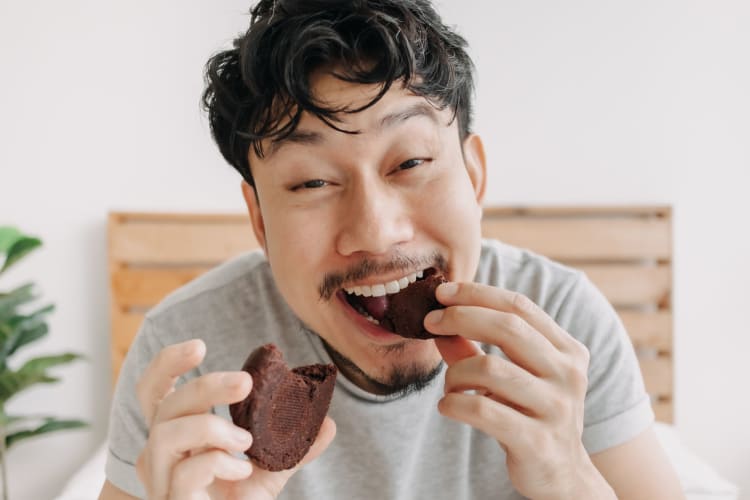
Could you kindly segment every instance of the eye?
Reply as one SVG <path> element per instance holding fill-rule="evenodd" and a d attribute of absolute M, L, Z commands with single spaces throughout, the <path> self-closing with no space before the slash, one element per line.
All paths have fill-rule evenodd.
<path fill-rule="evenodd" d="M 410 159 L 400 164 L 398 168 L 401 170 L 404 170 L 411 169 L 422 164 L 427 160 L 423 159 L 413 158 L 415 159 Z"/>
<path fill-rule="evenodd" d="M 292 191 L 296 191 L 304 189 L 315 189 L 324 187 L 328 184 L 326 181 L 319 179 L 314 179 L 297 185 L 292 187 Z"/>

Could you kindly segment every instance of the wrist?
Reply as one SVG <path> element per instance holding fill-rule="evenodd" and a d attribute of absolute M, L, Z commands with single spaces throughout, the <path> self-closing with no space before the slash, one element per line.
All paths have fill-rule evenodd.
<path fill-rule="evenodd" d="M 606 480 L 587 457 L 583 465 L 578 467 L 573 473 L 568 476 L 566 482 L 548 495 L 534 500 L 617 500 L 617 496 L 612 488 Z"/>
<path fill-rule="evenodd" d="M 589 459 L 588 464 L 579 476 L 575 484 L 573 484 L 569 494 L 565 497 L 566 499 L 587 500 L 617 500 L 617 497 L 613 489 Z"/>

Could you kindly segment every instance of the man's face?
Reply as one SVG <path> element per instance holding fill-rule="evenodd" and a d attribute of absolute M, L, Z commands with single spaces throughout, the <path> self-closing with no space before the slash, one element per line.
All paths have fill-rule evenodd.
<path fill-rule="evenodd" d="M 242 186 L 256 234 L 267 255 L 278 288 L 298 317 L 324 340 L 342 372 L 364 389 L 377 392 L 401 389 L 435 371 L 441 359 L 433 340 L 403 339 L 375 325 L 349 304 L 344 289 L 390 283 L 431 267 L 437 268 L 451 281 L 472 281 L 480 255 L 480 203 L 484 186 L 484 158 L 479 138 L 471 135 L 462 146 L 451 109 L 437 111 L 425 99 L 394 85 L 376 105 L 355 114 L 340 114 L 339 128 L 361 131 L 358 135 L 336 131 L 312 115 L 305 114 L 292 138 L 276 145 L 264 144 L 265 157 L 261 159 L 250 152 L 250 160 L 258 194 L 257 199 L 248 185 Z M 332 107 L 356 108 L 373 99 L 378 87 L 347 83 L 325 73 L 310 79 L 315 97 Z"/>

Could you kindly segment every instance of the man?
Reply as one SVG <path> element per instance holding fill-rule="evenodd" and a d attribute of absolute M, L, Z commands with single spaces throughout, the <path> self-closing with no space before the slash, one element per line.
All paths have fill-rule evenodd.
<path fill-rule="evenodd" d="M 486 170 L 482 141 L 471 130 L 472 67 L 463 39 L 445 26 L 427 0 L 371 0 L 351 1 L 263 0 L 253 9 L 250 30 L 207 64 L 206 104 L 213 133 L 223 155 L 243 176 L 242 190 L 256 237 L 264 251 L 234 259 L 171 295 L 149 313 L 124 364 L 113 405 L 107 478 L 100 498 L 312 498 L 414 498 L 665 499 L 682 497 L 675 477 L 651 430 L 653 416 L 631 345 L 614 311 L 583 274 L 526 251 L 480 238 L 480 222 Z M 330 411 L 311 450 L 301 464 L 290 471 L 268 472 L 239 457 L 253 439 L 228 418 L 227 404 L 243 399 L 252 389 L 252 379 L 238 370 L 249 351 L 270 341 L 278 345 L 292 366 L 333 361 L 340 371 Z M 430 340 L 403 339 L 377 325 L 387 298 L 433 267 L 450 281 L 438 288 L 437 297 L 448 308 L 428 314 L 423 326 L 440 338 Z M 377 298 L 363 299 L 351 292 L 358 288 Z"/>

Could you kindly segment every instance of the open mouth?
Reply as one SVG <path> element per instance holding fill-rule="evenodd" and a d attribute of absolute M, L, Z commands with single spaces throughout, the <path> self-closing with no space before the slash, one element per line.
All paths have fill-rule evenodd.
<path fill-rule="evenodd" d="M 399 279 L 385 283 L 368 286 L 360 286 L 343 289 L 346 301 L 353 309 L 371 323 L 393 333 L 397 333 L 393 323 L 386 315 L 391 298 L 407 289 L 411 284 L 425 279 L 438 272 L 435 268 L 429 268 L 407 275 Z"/>

